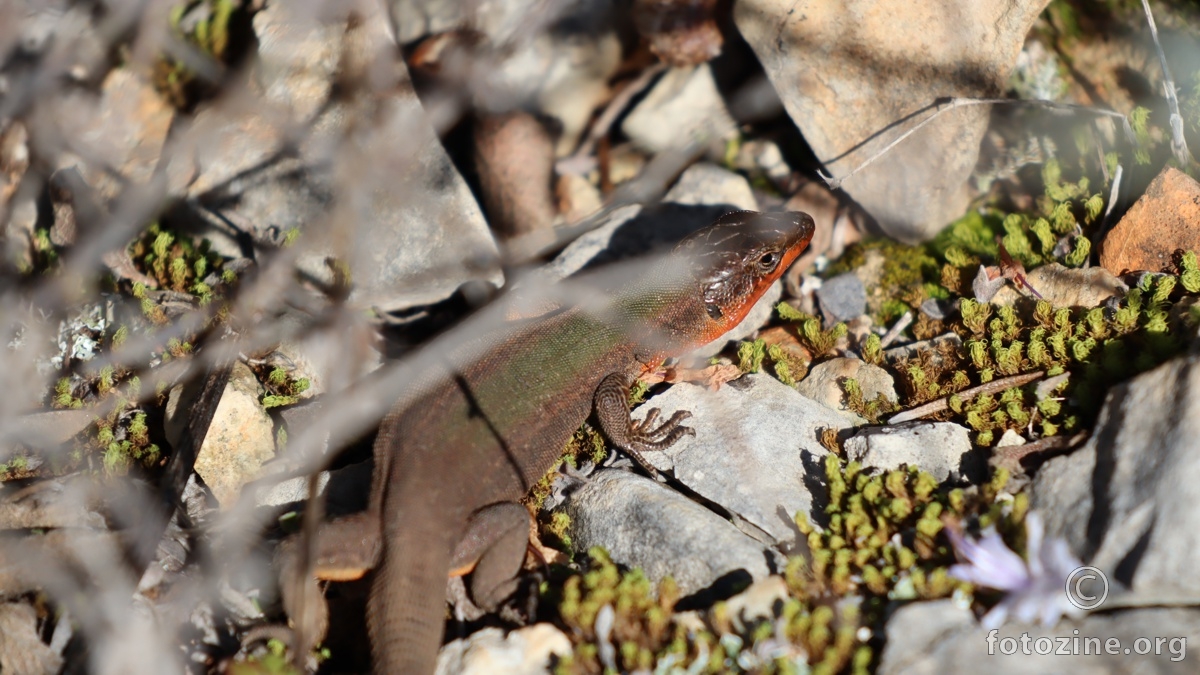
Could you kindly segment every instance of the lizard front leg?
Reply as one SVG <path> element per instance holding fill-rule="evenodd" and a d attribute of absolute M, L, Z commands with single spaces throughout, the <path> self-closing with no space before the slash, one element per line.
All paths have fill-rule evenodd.
<path fill-rule="evenodd" d="M 665 450 L 685 435 L 695 436 L 695 430 L 680 423 L 692 415 L 687 411 L 677 411 L 665 422 L 654 428 L 660 412 L 657 408 L 649 410 L 644 422 L 636 422 L 631 418 L 628 397 L 630 378 L 621 373 L 612 373 L 603 379 L 595 391 L 593 402 L 596 417 L 603 432 L 614 445 L 624 452 L 658 481 L 659 473 L 644 457 L 642 453 L 655 450 Z"/>

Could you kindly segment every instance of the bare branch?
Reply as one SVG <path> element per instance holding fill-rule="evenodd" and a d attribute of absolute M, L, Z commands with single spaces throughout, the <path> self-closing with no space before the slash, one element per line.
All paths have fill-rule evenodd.
<path fill-rule="evenodd" d="M 902 412 L 894 416 L 887 423 L 891 425 L 898 424 L 926 417 L 948 409 L 950 396 L 957 396 L 964 400 L 977 396 L 996 393 L 1014 387 L 1025 385 L 1044 376 L 1045 372 L 1040 370 L 1029 373 L 1011 376 L 973 387 Z"/>
<path fill-rule="evenodd" d="M 843 183 L 877 160 L 946 111 L 962 107 L 981 105 L 1014 105 L 1042 107 L 1054 111 L 1072 113 L 1085 113 L 1098 116 L 1106 116 L 1120 119 L 1127 137 L 1132 139 L 1134 135 L 1128 117 L 1115 111 L 1043 100 L 948 98 L 943 98 L 934 102 L 926 109 L 934 109 L 933 113 L 926 117 L 893 140 L 848 173 L 838 178 L 821 171 L 817 172 L 831 189 L 839 189 Z"/>
<path fill-rule="evenodd" d="M 1163 84 L 1165 96 L 1167 100 L 1170 114 L 1169 121 L 1172 137 L 1172 150 L 1177 160 L 1184 166 L 1190 164 L 1191 158 L 1183 132 L 1183 120 L 1179 110 L 1175 84 L 1169 69 L 1165 54 L 1160 43 L 1156 26 L 1148 1 L 1142 0 L 1143 6 L 1156 50 L 1158 54 L 1164 78 Z"/>

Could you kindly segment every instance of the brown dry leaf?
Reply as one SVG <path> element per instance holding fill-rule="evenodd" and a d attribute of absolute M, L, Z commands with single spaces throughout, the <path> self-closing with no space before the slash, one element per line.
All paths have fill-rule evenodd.
<path fill-rule="evenodd" d="M 526 563 L 526 569 L 534 569 L 553 564 L 566 564 L 570 562 L 567 556 L 561 551 L 544 545 L 540 540 L 537 519 L 531 515 L 529 533 L 529 548 L 533 556 L 527 556 Z"/>
<path fill-rule="evenodd" d="M 137 269 L 127 250 L 121 249 L 105 253 L 102 257 L 103 262 L 117 279 L 124 279 L 136 283 L 140 283 L 151 289 L 158 288 L 157 280 L 144 274 Z"/>
<path fill-rule="evenodd" d="M 715 364 L 700 369 L 678 368 L 668 368 L 663 380 L 671 383 L 684 382 L 689 382 L 702 385 L 712 390 L 718 390 L 720 386 L 739 377 L 742 373 L 738 366 L 731 364 Z"/>

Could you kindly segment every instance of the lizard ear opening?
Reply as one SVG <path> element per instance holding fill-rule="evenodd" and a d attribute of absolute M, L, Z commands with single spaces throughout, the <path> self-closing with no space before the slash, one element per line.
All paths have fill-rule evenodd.
<path fill-rule="evenodd" d="M 707 314 L 714 320 L 720 320 L 723 316 L 723 312 L 719 305 L 714 303 L 710 303 L 705 306 Z"/>

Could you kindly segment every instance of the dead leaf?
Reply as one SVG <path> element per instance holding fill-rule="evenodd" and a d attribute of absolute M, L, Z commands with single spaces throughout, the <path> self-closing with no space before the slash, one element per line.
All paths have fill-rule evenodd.
<path fill-rule="evenodd" d="M 989 302 L 1005 284 L 1006 280 L 1002 275 L 998 267 L 980 265 L 978 272 L 972 283 L 972 289 L 977 301 L 983 303 Z"/>
<path fill-rule="evenodd" d="M 698 369 L 693 369 L 674 367 L 667 369 L 664 379 L 659 381 L 665 381 L 670 383 L 689 382 L 702 385 L 712 390 L 718 390 L 720 386 L 739 377 L 742 373 L 738 366 L 731 364 L 717 364 Z"/>

